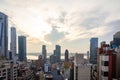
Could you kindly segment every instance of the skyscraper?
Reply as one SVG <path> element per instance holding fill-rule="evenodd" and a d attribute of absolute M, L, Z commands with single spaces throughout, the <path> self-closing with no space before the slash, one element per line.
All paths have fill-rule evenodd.
<path fill-rule="evenodd" d="M 46 61 L 47 52 L 46 47 L 46 45 L 42 45 L 42 59 Z"/>
<path fill-rule="evenodd" d="M 11 27 L 11 39 L 10 48 L 12 55 L 12 59 L 15 60 L 16 56 L 15 58 L 16 52 L 16 28 L 15 27 Z"/>
<path fill-rule="evenodd" d="M 120 31 L 116 33 L 115 33 L 113 37 L 113 44 L 118 47 L 119 45 L 120 47 Z"/>
<path fill-rule="evenodd" d="M 56 61 L 59 62 L 61 61 L 61 49 L 60 45 L 56 45 L 55 56 L 56 54 Z"/>
<path fill-rule="evenodd" d="M 18 53 L 19 61 L 26 61 L 27 60 L 26 53 L 26 37 L 24 36 L 18 36 Z"/>
<path fill-rule="evenodd" d="M 69 52 L 66 48 L 65 53 L 65 61 L 68 62 L 69 61 L 68 56 L 69 58 Z"/>
<path fill-rule="evenodd" d="M 4 57 L 8 58 L 8 16 L 3 13 L 0 12 L 0 56 L 4 56 Z"/>
<path fill-rule="evenodd" d="M 91 38 L 90 43 L 90 63 L 95 64 L 97 63 L 97 54 L 98 42 L 98 38 Z"/>

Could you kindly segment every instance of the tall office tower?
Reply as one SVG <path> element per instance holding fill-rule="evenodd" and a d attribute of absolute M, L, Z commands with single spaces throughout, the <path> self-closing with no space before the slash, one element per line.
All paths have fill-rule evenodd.
<path fill-rule="evenodd" d="M 26 37 L 24 36 L 18 36 L 18 53 L 19 61 L 26 61 L 27 60 L 26 53 Z"/>
<path fill-rule="evenodd" d="M 4 56 L 4 57 L 8 58 L 8 16 L 3 13 L 0 12 L 0 56 Z"/>
<path fill-rule="evenodd" d="M 113 37 L 113 44 L 118 47 L 119 45 L 120 47 L 120 31 L 116 33 L 115 33 Z"/>
<path fill-rule="evenodd" d="M 46 61 L 47 52 L 46 47 L 46 45 L 42 45 L 42 59 Z"/>
<path fill-rule="evenodd" d="M 98 43 L 98 38 L 91 38 L 90 43 L 90 63 L 95 64 L 97 63 L 97 55 Z"/>
<path fill-rule="evenodd" d="M 16 56 L 16 28 L 15 27 L 11 27 L 11 40 L 10 47 L 12 55 L 12 58 L 14 62 L 16 62 L 16 58 L 15 60 Z"/>
<path fill-rule="evenodd" d="M 58 45 L 56 45 L 56 50 L 55 51 L 56 57 L 56 61 L 59 62 L 61 61 L 61 47 Z"/>
<path fill-rule="evenodd" d="M 69 61 L 68 56 L 69 58 L 69 52 L 66 48 L 65 53 L 65 61 L 68 62 Z"/>

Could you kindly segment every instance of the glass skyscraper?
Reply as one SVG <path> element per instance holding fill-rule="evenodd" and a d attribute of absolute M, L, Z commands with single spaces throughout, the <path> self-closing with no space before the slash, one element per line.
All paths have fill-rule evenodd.
<path fill-rule="evenodd" d="M 42 45 L 42 59 L 46 61 L 47 54 L 46 45 Z"/>
<path fill-rule="evenodd" d="M 12 58 L 15 62 L 16 60 L 16 56 L 15 58 L 16 52 L 16 28 L 15 27 L 11 27 L 11 39 L 10 48 L 12 56 Z"/>
<path fill-rule="evenodd" d="M 95 64 L 97 63 L 97 55 L 98 43 L 98 38 L 91 38 L 90 41 L 90 63 Z"/>
<path fill-rule="evenodd" d="M 56 58 L 56 62 L 60 62 L 61 60 L 61 47 L 58 45 L 56 45 L 55 54 Z"/>
<path fill-rule="evenodd" d="M 69 60 L 69 52 L 66 48 L 65 53 L 65 61 L 68 62 Z"/>
<path fill-rule="evenodd" d="M 0 12 L 0 56 L 4 56 L 4 57 L 8 58 L 8 16 L 3 13 Z"/>
<path fill-rule="evenodd" d="M 26 61 L 27 60 L 26 53 L 26 37 L 24 36 L 18 36 L 18 53 L 19 61 Z"/>

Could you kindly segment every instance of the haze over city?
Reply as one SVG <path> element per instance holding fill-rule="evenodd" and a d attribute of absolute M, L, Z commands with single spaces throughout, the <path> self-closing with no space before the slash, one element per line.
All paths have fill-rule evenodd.
<path fill-rule="evenodd" d="M 0 0 L 0 80 L 120 80 L 120 0 Z"/>
<path fill-rule="evenodd" d="M 62 53 L 64 53 L 65 49 L 67 49 L 72 53 L 77 53 L 75 52 L 82 53 L 86 53 L 89 49 L 89 42 L 91 37 L 97 37 L 99 38 L 99 42 L 104 41 L 110 42 L 113 38 L 113 34 L 118 31 L 120 30 L 120 4 L 119 6 L 120 1 L 118 0 L 98 0 L 100 1 L 94 0 L 74 0 L 76 1 L 70 0 L 21 0 L 0 0 L 0 11 L 4 12 L 5 13 L 9 16 L 9 31 L 11 26 L 12 26 L 16 27 L 18 35 L 26 35 L 27 37 L 27 52 L 29 56 L 29 53 L 39 53 L 41 52 L 41 48 L 45 43 L 47 50 L 47 52 L 50 53 L 55 49 L 55 45 L 57 44 L 61 45 L 62 49 Z"/>

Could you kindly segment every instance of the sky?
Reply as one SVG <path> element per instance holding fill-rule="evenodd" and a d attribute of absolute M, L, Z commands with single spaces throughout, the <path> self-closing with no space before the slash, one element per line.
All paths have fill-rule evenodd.
<path fill-rule="evenodd" d="M 98 37 L 99 38 L 99 42 L 103 41 L 107 41 L 108 43 L 113 39 L 113 35 L 118 31 L 120 30 L 120 0 L 0 0 L 0 11 L 3 12 L 8 15 L 9 19 L 9 31 L 11 26 L 12 26 L 16 27 L 17 31 L 17 35 L 23 35 L 27 36 L 27 53 L 40 53 L 42 48 L 41 49 L 42 45 L 46 45 L 47 47 L 47 53 L 51 52 L 55 49 L 55 45 L 57 44 L 61 45 L 62 51 L 63 54 L 67 48 L 71 53 L 77 53 L 75 52 L 81 53 L 85 53 L 89 50 L 90 38 L 94 37 Z"/>

